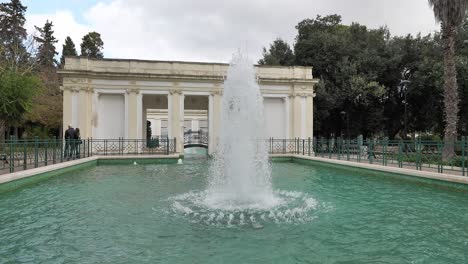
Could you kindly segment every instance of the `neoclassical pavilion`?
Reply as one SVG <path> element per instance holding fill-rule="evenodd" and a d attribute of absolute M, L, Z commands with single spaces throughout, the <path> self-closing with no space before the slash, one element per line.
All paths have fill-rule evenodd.
<path fill-rule="evenodd" d="M 118 138 L 135 139 L 147 139 L 147 124 L 150 124 L 153 137 L 161 136 L 178 139 L 177 152 L 183 152 L 184 131 L 197 130 L 205 130 L 209 136 L 209 153 L 215 150 L 221 122 L 220 117 L 224 82 L 229 64 L 219 63 L 132 60 L 120 59 L 104 59 L 98 60 L 81 57 L 66 57 L 64 69 L 59 72 L 63 79 L 63 125 L 65 129 L 70 124 L 80 128 L 82 138 L 114 139 Z M 317 82 L 313 77 L 311 67 L 300 67 L 256 66 L 257 77 L 264 98 L 265 116 L 268 137 L 281 138 L 307 138 L 313 136 L 313 108 L 314 86 Z"/>

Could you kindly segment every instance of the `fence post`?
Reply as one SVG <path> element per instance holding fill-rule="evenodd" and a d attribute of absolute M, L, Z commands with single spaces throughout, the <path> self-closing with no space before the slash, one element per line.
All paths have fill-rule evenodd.
<path fill-rule="evenodd" d="M 350 139 L 346 139 L 346 141 L 345 141 L 347 145 L 347 161 L 351 160 L 350 159 Z"/>
<path fill-rule="evenodd" d="M 23 170 L 26 170 L 27 168 L 27 143 L 29 142 L 25 141 L 23 143 Z"/>
<path fill-rule="evenodd" d="M 38 138 L 36 135 L 35 140 L 34 147 L 35 151 L 34 149 L 35 154 L 34 161 L 34 167 L 37 168 L 38 166 L 38 142 L 39 144 L 38 139 Z"/>
<path fill-rule="evenodd" d="M 312 138 L 308 137 L 308 156 L 311 156 L 311 139 Z"/>
<path fill-rule="evenodd" d="M 107 155 L 107 141 L 108 140 L 104 139 L 104 155 Z"/>
<path fill-rule="evenodd" d="M 385 137 L 383 140 L 383 147 L 382 145 L 383 149 L 383 158 L 382 165 L 385 166 L 387 165 L 387 150 L 388 142 L 388 138 Z"/>
<path fill-rule="evenodd" d="M 57 144 L 57 140 L 55 136 L 54 135 L 53 142 L 53 164 L 56 164 L 56 156 Z"/>
<path fill-rule="evenodd" d="M 169 153 L 169 148 L 170 144 L 169 143 L 169 139 L 170 138 L 166 137 L 166 155 L 170 154 Z"/>
<path fill-rule="evenodd" d="M 462 149 L 462 176 L 466 176 L 466 170 L 465 172 L 466 166 L 466 149 L 468 146 L 466 137 L 462 137 L 461 147 Z"/>
<path fill-rule="evenodd" d="M 397 159 L 399 168 L 402 168 L 403 166 L 403 156 L 402 158 L 403 152 L 403 145 L 401 139 L 398 144 L 399 148 L 398 152 L 398 156 Z"/>
<path fill-rule="evenodd" d="M 10 158 L 9 165 L 10 173 L 14 172 L 14 157 L 13 142 L 14 144 L 13 140 L 13 136 L 10 136 L 9 145 L 10 154 Z"/>
<path fill-rule="evenodd" d="M 302 155 L 305 155 L 305 139 L 303 139 L 302 142 L 302 147 L 303 151 L 302 149 Z"/>
<path fill-rule="evenodd" d="M 45 149 L 44 156 L 44 165 L 47 166 L 48 164 L 48 140 L 46 139 L 44 139 L 44 151 Z"/>
<path fill-rule="evenodd" d="M 93 156 L 93 141 L 94 143 L 93 138 L 90 138 L 90 145 L 91 143 L 90 150 L 90 156 Z"/>
<path fill-rule="evenodd" d="M 64 154 L 63 138 L 60 138 L 60 144 L 59 142 L 60 152 L 60 162 L 63 162 Z"/>
<path fill-rule="evenodd" d="M 369 160 L 370 164 L 373 164 L 373 154 L 374 156 L 373 149 L 373 139 L 368 139 L 368 148 Z"/>
<path fill-rule="evenodd" d="M 336 139 L 338 140 L 338 160 L 342 159 L 341 158 L 341 149 L 342 145 L 341 147 L 342 142 L 341 138 Z"/>
<path fill-rule="evenodd" d="M 421 156 L 420 149 L 421 145 L 420 144 L 420 138 L 419 138 L 417 139 L 416 140 L 416 170 L 419 170 L 420 166 L 420 157 L 421 159 L 420 154 Z"/>

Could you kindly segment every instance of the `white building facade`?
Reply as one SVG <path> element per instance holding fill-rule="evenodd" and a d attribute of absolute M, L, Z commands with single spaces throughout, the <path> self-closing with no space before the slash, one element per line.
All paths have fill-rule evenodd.
<path fill-rule="evenodd" d="M 147 121 L 150 121 L 152 137 L 166 136 L 177 140 L 177 152 L 183 152 L 184 131 L 206 130 L 209 135 L 209 153 L 215 151 L 221 125 L 221 108 L 224 82 L 229 65 L 220 63 L 127 60 L 119 59 L 104 59 L 98 60 L 80 57 L 67 57 L 64 68 L 59 72 L 63 79 L 63 125 L 65 129 L 70 124 L 80 128 L 82 138 L 117 139 L 147 139 Z M 318 81 L 312 77 L 312 67 L 302 67 L 256 66 L 257 77 L 264 99 L 265 119 L 268 137 L 279 138 L 306 138 L 313 137 L 313 108 L 314 86 Z"/>

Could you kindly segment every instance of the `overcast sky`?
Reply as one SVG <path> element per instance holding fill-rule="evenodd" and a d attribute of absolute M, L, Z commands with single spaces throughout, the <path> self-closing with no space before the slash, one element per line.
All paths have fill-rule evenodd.
<path fill-rule="evenodd" d="M 357 22 L 373 29 L 386 24 L 394 35 L 415 34 L 419 32 L 427 34 L 439 29 L 427 0 L 229 0 L 100 0 L 22 0 L 27 7 L 27 28 L 31 33 L 36 25 L 43 25 L 47 19 L 53 21 L 60 53 L 65 36 L 71 36 L 78 49 L 83 35 L 90 31 L 100 32 L 104 42 L 104 57 L 167 60 L 228 62 L 233 52 L 240 48 L 247 52 L 254 62 L 260 58 L 262 47 L 267 46 L 277 37 L 285 38 L 292 46 L 296 35 L 295 24 L 306 18 L 313 18 L 317 15 L 341 14 L 345 23 Z"/>

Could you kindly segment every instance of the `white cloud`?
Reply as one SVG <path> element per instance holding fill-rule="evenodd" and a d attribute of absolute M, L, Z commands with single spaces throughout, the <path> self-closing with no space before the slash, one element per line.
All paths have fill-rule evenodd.
<path fill-rule="evenodd" d="M 81 38 L 90 30 L 87 26 L 81 24 L 76 21 L 72 13 L 69 11 L 64 10 L 64 11 L 59 10 L 52 14 L 35 14 L 27 15 L 26 19 L 26 24 L 25 26 L 29 34 L 36 34 L 35 26 L 41 27 L 45 24 L 47 20 L 52 21 L 53 25 L 54 35 L 57 39 L 59 41 L 56 46 L 59 53 L 62 51 L 62 46 L 64 43 L 66 37 L 70 36 L 75 44 L 78 54 L 79 52 L 79 46 L 81 42 Z"/>
<path fill-rule="evenodd" d="M 52 17 L 45 15 L 32 15 L 27 18 L 31 21 L 44 21 L 47 16 L 55 23 L 57 36 L 62 42 L 65 36 L 70 34 L 78 47 L 83 35 L 88 31 L 95 30 L 103 35 L 105 57 L 170 60 L 219 61 L 228 61 L 232 53 L 239 48 L 246 50 L 253 59 L 257 60 L 261 55 L 261 48 L 268 45 L 275 37 L 282 37 L 292 44 L 296 34 L 295 25 L 304 18 L 314 18 L 318 14 L 324 15 L 337 13 L 342 15 L 345 23 L 357 22 L 375 28 L 386 24 L 393 34 L 401 35 L 420 32 L 426 34 L 438 29 L 426 0 L 327 0 L 297 0 L 293 1 L 275 0 L 242 0 L 232 1 L 210 0 L 187 1 L 179 0 L 164 1 L 144 0 L 115 0 L 107 3 L 97 3 L 83 15 L 88 25 L 79 24 L 69 12 L 57 11 Z"/>

